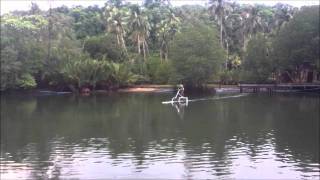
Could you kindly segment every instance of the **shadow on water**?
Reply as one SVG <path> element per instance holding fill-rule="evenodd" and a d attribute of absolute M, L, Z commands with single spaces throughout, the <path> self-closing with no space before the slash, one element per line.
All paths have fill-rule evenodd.
<path fill-rule="evenodd" d="M 270 173 L 271 177 L 319 177 L 319 95 L 311 95 L 252 95 L 236 98 L 231 98 L 194 102 L 182 107 L 160 104 L 165 100 L 170 99 L 171 94 L 114 94 L 110 96 L 102 95 L 80 97 L 71 95 L 27 97 L 19 96 L 3 96 L 1 100 L 1 174 L 7 177 L 48 178 L 60 177 L 67 178 L 73 177 L 88 178 L 136 178 L 141 177 L 164 178 L 164 174 L 169 178 L 212 178 L 216 177 L 233 178 L 257 178 L 259 173 L 263 172 Z M 273 169 L 266 169 L 265 162 L 274 165 Z M 23 174 L 23 168 L 28 170 Z M 20 171 L 15 175 L 9 174 Z"/>

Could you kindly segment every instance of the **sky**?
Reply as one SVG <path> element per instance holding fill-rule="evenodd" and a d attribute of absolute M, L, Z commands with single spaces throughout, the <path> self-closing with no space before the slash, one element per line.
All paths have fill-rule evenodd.
<path fill-rule="evenodd" d="M 48 10 L 50 6 L 49 1 L 50 0 L 2 0 L 0 1 L 1 5 L 1 14 L 3 14 L 16 10 L 29 10 L 31 6 L 31 2 L 33 2 L 37 3 L 41 10 Z M 285 3 L 297 7 L 312 5 L 319 5 L 319 0 L 235 0 L 239 3 L 244 4 L 257 4 L 274 5 L 278 3 Z M 101 7 L 108 0 L 51 0 L 51 6 L 54 7 L 58 7 L 64 5 L 70 7 L 78 5 L 81 5 L 85 7 L 92 5 L 97 5 Z M 187 4 L 194 4 L 205 5 L 207 1 L 208 0 L 171 0 L 172 5 L 177 6 Z M 129 0 L 129 2 L 136 3 L 140 3 L 140 4 L 144 1 L 142 0 Z"/>

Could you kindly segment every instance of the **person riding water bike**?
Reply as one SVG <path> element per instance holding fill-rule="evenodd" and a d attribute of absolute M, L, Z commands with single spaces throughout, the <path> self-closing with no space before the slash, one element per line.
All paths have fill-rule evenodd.
<path fill-rule="evenodd" d="M 177 102 L 185 101 L 183 102 L 188 101 L 188 98 L 184 96 L 184 88 L 182 84 L 179 84 L 178 86 L 177 95 L 176 93 L 175 97 L 172 98 L 172 101 L 179 101 Z"/>

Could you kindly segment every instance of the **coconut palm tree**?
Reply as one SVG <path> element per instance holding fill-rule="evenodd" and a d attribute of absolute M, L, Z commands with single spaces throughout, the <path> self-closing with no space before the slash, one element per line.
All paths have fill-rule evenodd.
<path fill-rule="evenodd" d="M 224 48 L 223 43 L 224 42 L 223 39 L 224 21 L 226 16 L 226 14 L 228 14 L 231 9 L 230 4 L 224 0 L 209 0 L 209 13 L 216 19 L 218 24 L 220 27 L 220 43 L 222 48 Z"/>
<path fill-rule="evenodd" d="M 127 8 L 125 7 L 117 7 L 112 5 L 106 4 L 105 11 L 104 13 L 106 21 L 107 27 L 108 32 L 115 33 L 117 40 L 117 44 L 127 52 L 126 44 L 125 41 L 125 37 L 126 31 L 125 31 L 127 23 L 129 12 Z"/>
<path fill-rule="evenodd" d="M 129 27 L 131 28 L 132 32 L 132 38 L 137 44 L 138 53 L 141 54 L 143 54 L 144 59 L 146 62 L 146 57 L 148 53 L 148 46 L 147 39 L 149 35 L 150 26 L 149 23 L 148 19 L 147 12 L 142 9 L 137 5 L 131 5 L 130 8 L 130 20 Z"/>
<path fill-rule="evenodd" d="M 209 0 L 209 13 L 214 16 L 217 21 L 217 22 L 220 27 L 220 43 L 221 47 L 225 49 L 227 52 L 227 56 L 225 60 L 225 68 L 227 69 L 228 60 L 229 44 L 231 38 L 229 37 L 228 30 L 226 30 L 226 23 L 228 23 L 228 19 L 229 15 L 231 15 L 235 4 L 232 4 L 224 0 Z"/>
<path fill-rule="evenodd" d="M 226 19 L 224 26 L 224 33 L 227 40 L 227 41 L 224 42 L 229 44 L 225 44 L 226 50 L 229 51 L 228 47 L 230 48 L 231 46 L 236 46 L 236 43 L 234 42 L 240 42 L 242 38 L 242 32 L 241 34 L 242 28 L 242 19 L 241 15 L 236 12 L 227 16 Z M 232 47 L 234 48 L 236 47 Z"/>
<path fill-rule="evenodd" d="M 158 27 L 158 34 L 160 45 L 160 56 L 161 62 L 163 58 L 164 58 L 166 62 L 168 59 L 168 47 L 169 43 L 173 38 L 176 32 L 177 33 L 179 31 L 180 23 L 180 19 L 177 17 L 175 15 L 171 9 L 167 9 L 166 13 L 165 14 L 164 19 L 161 20 Z"/>
<path fill-rule="evenodd" d="M 168 58 L 168 45 L 169 43 L 172 39 L 176 32 L 178 32 L 180 25 L 180 18 L 177 17 L 176 14 L 172 8 L 171 4 L 166 0 L 154 0 L 156 1 L 148 2 L 146 6 L 148 10 L 148 18 L 150 25 L 150 39 L 153 45 L 154 45 L 153 49 L 159 49 L 161 62 L 164 58 L 167 62 Z"/>
<path fill-rule="evenodd" d="M 264 29 L 262 19 L 260 15 L 260 10 L 257 8 L 252 6 L 248 6 L 242 15 L 243 19 L 243 48 L 245 51 L 249 40 L 251 39 L 252 35 L 254 35 L 258 32 L 263 30 Z"/>
<path fill-rule="evenodd" d="M 278 3 L 273 7 L 275 12 L 274 17 L 274 23 L 273 25 L 276 32 L 278 32 L 282 26 L 284 26 L 292 18 L 294 14 L 294 13 L 298 10 L 293 7 L 289 5 L 285 4 Z"/>

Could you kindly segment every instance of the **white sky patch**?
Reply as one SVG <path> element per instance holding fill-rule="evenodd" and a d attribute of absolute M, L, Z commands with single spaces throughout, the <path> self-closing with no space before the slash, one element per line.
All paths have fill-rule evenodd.
<path fill-rule="evenodd" d="M 272 6 L 278 3 L 288 4 L 297 7 L 308 6 L 315 5 L 319 5 L 319 0 L 286 0 L 253 0 L 235 0 L 239 3 L 244 4 L 263 4 L 267 5 Z"/>
<path fill-rule="evenodd" d="M 29 10 L 31 6 L 31 2 L 37 3 L 41 10 L 48 10 L 50 6 L 49 0 L 1 0 L 1 15 L 15 10 Z M 319 5 L 319 0 L 235 0 L 241 4 L 263 4 L 272 6 L 278 3 L 283 3 L 298 7 L 305 6 L 315 5 Z M 51 0 L 51 8 L 58 7 L 64 5 L 68 7 L 72 7 L 74 6 L 81 5 L 85 7 L 96 5 L 102 7 L 108 0 Z M 171 0 L 172 5 L 176 6 L 187 5 L 193 5 L 197 4 L 200 5 L 204 5 L 209 1 L 205 0 Z M 128 0 L 128 2 L 141 4 L 145 1 L 141 0 Z"/>

